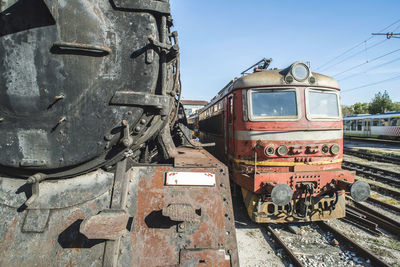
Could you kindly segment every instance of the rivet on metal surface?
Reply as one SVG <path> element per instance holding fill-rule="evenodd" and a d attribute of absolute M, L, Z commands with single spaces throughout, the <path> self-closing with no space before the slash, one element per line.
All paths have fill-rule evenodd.
<path fill-rule="evenodd" d="M 4 121 L 4 118 L 2 117 L 0 117 L 0 123 Z"/>
<path fill-rule="evenodd" d="M 57 125 L 59 125 L 65 121 L 66 121 L 66 117 L 64 116 L 62 117 L 58 120 Z"/>
<path fill-rule="evenodd" d="M 62 92 L 61 94 L 54 97 L 55 101 L 56 100 L 64 99 L 65 97 L 65 96 Z"/>

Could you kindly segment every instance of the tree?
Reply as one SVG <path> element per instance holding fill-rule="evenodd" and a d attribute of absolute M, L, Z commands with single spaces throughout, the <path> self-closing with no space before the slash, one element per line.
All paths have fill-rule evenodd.
<path fill-rule="evenodd" d="M 396 111 L 400 111 L 400 102 L 396 102 L 394 103 L 393 104 L 393 109 L 391 110 Z"/>
<path fill-rule="evenodd" d="M 377 93 L 373 99 L 369 106 L 369 110 L 370 114 L 384 113 L 389 111 L 393 110 L 394 106 L 394 105 L 388 94 L 386 90 L 385 90 L 383 94 L 380 92 Z"/>
<path fill-rule="evenodd" d="M 352 106 L 354 111 L 354 114 L 368 114 L 369 110 L 369 108 L 370 104 L 368 103 L 362 103 L 358 102 L 356 103 Z"/>
<path fill-rule="evenodd" d="M 342 111 L 343 117 L 350 116 L 354 114 L 353 104 L 352 106 L 347 106 L 343 105 L 342 107 Z"/>

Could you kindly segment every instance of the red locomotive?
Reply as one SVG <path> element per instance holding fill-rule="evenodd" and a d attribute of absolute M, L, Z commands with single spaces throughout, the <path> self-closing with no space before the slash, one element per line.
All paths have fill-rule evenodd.
<path fill-rule="evenodd" d="M 224 87 L 199 114 L 200 140 L 208 142 L 216 142 L 215 155 L 227 164 L 231 172 L 231 179 L 241 187 L 244 201 L 250 217 L 254 222 L 281 222 L 314 221 L 345 217 L 345 193 L 350 192 L 355 201 L 364 201 L 370 194 L 369 184 L 360 181 L 354 182 L 354 174 L 341 168 L 343 153 L 343 130 L 338 83 L 333 78 L 311 72 L 307 64 L 296 62 L 286 69 L 267 69 L 271 59 L 264 59 L 242 73 L 242 77 L 233 80 Z M 246 71 L 258 65 L 254 72 L 246 75 Z"/>

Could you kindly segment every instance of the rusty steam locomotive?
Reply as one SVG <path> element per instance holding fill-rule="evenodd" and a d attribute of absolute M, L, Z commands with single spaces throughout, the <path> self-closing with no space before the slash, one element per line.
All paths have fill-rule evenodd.
<path fill-rule="evenodd" d="M 166 0 L 121 0 L 99 1 L 77 0 L 66 1 L 36 0 L 2 0 L 0 7 L 0 266 L 36 265 L 41 266 L 63 265 L 74 266 L 189 266 L 200 264 L 211 266 L 237 266 L 238 262 L 227 168 L 205 151 L 198 148 L 178 147 L 185 142 L 185 131 L 179 120 L 179 98 L 181 91 L 179 76 L 179 49 L 176 32 L 171 32 L 170 3 Z"/>

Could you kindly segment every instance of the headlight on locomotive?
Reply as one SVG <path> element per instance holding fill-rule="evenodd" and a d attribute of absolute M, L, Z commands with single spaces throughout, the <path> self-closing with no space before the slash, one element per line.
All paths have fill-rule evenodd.
<path fill-rule="evenodd" d="M 283 156 L 287 154 L 288 152 L 288 148 L 286 146 L 282 145 L 278 147 L 277 151 L 278 155 Z"/>
<path fill-rule="evenodd" d="M 265 154 L 268 156 L 273 156 L 275 153 L 275 148 L 272 146 L 267 146 L 265 149 Z"/>
<path fill-rule="evenodd" d="M 332 154 L 337 155 L 340 151 L 340 146 L 337 144 L 335 144 L 331 146 L 330 150 Z"/>
<path fill-rule="evenodd" d="M 308 67 L 304 63 L 298 62 L 294 64 L 291 70 L 291 73 L 294 78 L 298 81 L 300 82 L 305 80 L 309 77 L 310 73 L 310 71 Z"/>
<path fill-rule="evenodd" d="M 327 154 L 329 151 L 329 147 L 327 145 L 323 145 L 321 149 L 321 151 L 323 154 Z"/>

